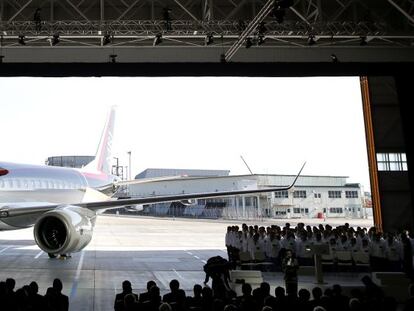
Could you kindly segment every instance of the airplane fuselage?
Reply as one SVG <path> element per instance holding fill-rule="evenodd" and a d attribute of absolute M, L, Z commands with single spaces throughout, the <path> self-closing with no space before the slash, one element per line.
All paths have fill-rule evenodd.
<path fill-rule="evenodd" d="M 99 190 L 111 189 L 115 180 L 115 176 L 98 173 L 83 172 L 79 169 L 49 166 L 21 164 L 4 162 L 0 162 L 0 168 L 3 169 L 3 175 L 0 175 L 0 207 L 10 204 L 17 205 L 19 204 L 40 202 L 54 204 L 72 204 L 84 202 L 86 193 L 88 188 Z M 0 221 L 0 230 L 14 229 Z"/>

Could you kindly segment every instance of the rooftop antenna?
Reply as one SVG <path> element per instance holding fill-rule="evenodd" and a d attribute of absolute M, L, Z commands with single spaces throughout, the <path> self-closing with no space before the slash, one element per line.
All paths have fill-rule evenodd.
<path fill-rule="evenodd" d="M 253 174 L 253 173 L 248 165 L 244 159 L 242 155 L 240 155 L 241 158 L 244 163 L 249 171 L 252 176 Z"/>

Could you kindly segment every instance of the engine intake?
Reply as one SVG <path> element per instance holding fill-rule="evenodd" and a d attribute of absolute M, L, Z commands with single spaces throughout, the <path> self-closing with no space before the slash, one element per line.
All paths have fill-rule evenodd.
<path fill-rule="evenodd" d="M 37 244 L 42 250 L 50 254 L 64 254 L 78 252 L 88 245 L 92 238 L 93 229 L 95 222 L 96 214 L 91 210 L 75 206 L 63 206 L 43 214 L 37 221 L 34 228 L 34 237 Z"/>

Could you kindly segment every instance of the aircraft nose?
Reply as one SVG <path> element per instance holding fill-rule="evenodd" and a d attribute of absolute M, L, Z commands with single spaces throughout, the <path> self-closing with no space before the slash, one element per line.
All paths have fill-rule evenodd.
<path fill-rule="evenodd" d="M 3 176 L 8 174 L 10 172 L 8 170 L 1 167 L 0 168 L 0 176 Z"/>

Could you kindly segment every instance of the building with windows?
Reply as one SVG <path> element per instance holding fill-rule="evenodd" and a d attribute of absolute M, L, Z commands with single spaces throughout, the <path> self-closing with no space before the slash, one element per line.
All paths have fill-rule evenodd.
<path fill-rule="evenodd" d="M 347 183 L 347 176 L 300 176 L 294 187 L 288 191 L 271 192 L 250 196 L 239 196 L 209 199 L 198 199 L 190 204 L 179 202 L 159 204 L 144 207 L 143 214 L 158 215 L 166 215 L 239 219 L 280 218 L 328 218 L 337 217 L 364 218 L 367 214 L 363 206 L 364 199 L 360 184 L 354 183 Z M 281 187 L 289 185 L 295 177 L 294 175 L 271 175 L 267 174 L 241 175 L 229 175 L 229 171 L 200 170 L 152 169 L 148 169 L 136 176 L 137 179 L 152 178 L 148 181 L 129 186 L 128 193 L 130 197 L 139 197 L 155 195 L 169 195 L 196 192 L 208 192 L 263 188 L 270 187 Z"/>
<path fill-rule="evenodd" d="M 53 166 L 65 167 L 76 168 L 81 168 L 85 166 L 92 161 L 95 157 L 96 156 L 52 156 L 47 158 L 45 162 L 46 165 Z"/>

